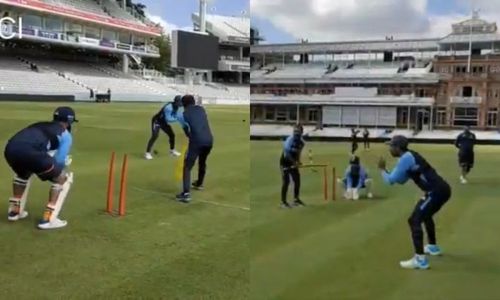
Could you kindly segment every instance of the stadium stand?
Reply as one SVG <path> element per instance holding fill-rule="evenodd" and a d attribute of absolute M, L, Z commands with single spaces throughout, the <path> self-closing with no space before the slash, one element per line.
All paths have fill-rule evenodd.
<path fill-rule="evenodd" d="M 41 1 L 50 4 L 65 7 L 67 7 L 71 9 L 76 9 L 92 13 L 103 16 L 107 16 L 103 9 L 96 1 L 76 0 L 43 0 Z"/>
<path fill-rule="evenodd" d="M 114 18 L 126 20 L 132 22 L 141 23 L 140 21 L 133 16 L 127 12 L 120 8 L 116 1 L 106 0 L 102 0 L 102 4 L 105 12 L 109 14 L 110 16 Z"/>

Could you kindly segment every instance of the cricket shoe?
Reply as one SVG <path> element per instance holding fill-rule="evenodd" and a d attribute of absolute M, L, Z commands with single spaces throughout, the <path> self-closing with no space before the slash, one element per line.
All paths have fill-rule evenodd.
<path fill-rule="evenodd" d="M 372 199 L 373 198 L 373 194 L 371 192 L 367 194 L 368 199 Z"/>
<path fill-rule="evenodd" d="M 299 199 L 295 199 L 294 203 L 292 204 L 296 207 L 302 207 L 306 206 L 304 202 L 303 202 Z"/>
<path fill-rule="evenodd" d="M 288 209 L 292 209 L 293 207 L 287 202 L 282 202 L 280 206 L 281 208 Z"/>
<path fill-rule="evenodd" d="M 424 253 L 434 256 L 438 256 L 442 254 L 441 250 L 439 246 L 435 245 L 434 245 L 429 244 L 424 247 Z"/>
<path fill-rule="evenodd" d="M 56 219 L 50 222 L 44 221 L 42 221 L 38 224 L 38 228 L 42 230 L 50 230 L 62 228 L 67 226 L 67 221 L 56 218 Z"/>
<path fill-rule="evenodd" d="M 152 160 L 153 158 L 152 154 L 148 152 L 146 154 L 145 152 L 144 158 L 147 160 Z"/>
<path fill-rule="evenodd" d="M 180 157 L 181 155 L 181 153 L 174 149 L 172 149 L 171 151 L 170 149 L 170 154 L 175 157 Z"/>
<path fill-rule="evenodd" d="M 405 269 L 427 269 L 430 267 L 427 258 L 423 255 L 415 255 L 414 257 L 406 261 L 402 261 L 400 262 L 400 266 Z"/>
<path fill-rule="evenodd" d="M 184 192 L 177 195 L 176 194 L 176 199 L 178 202 L 185 203 L 190 203 L 191 199 L 192 199 L 190 193 Z"/>
<path fill-rule="evenodd" d="M 192 185 L 193 189 L 198 190 L 204 190 L 204 189 L 203 185 L 199 184 L 197 180 L 196 182 L 192 183 Z"/>
<path fill-rule="evenodd" d="M 353 189 L 352 192 L 352 199 L 355 200 L 359 200 L 359 193 L 358 189 Z"/>
<path fill-rule="evenodd" d="M 465 177 L 461 176 L 460 179 L 461 183 L 463 184 L 467 184 L 467 181 Z"/>
<path fill-rule="evenodd" d="M 11 212 L 8 215 L 8 221 L 12 222 L 19 221 L 19 220 L 27 218 L 29 214 L 28 213 L 27 211 L 22 211 L 21 213 Z"/>

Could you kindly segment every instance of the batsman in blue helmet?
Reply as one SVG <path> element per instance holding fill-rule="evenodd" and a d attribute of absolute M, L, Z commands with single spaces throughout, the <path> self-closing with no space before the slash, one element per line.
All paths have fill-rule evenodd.
<path fill-rule="evenodd" d="M 78 121 L 73 109 L 69 107 L 59 107 L 53 112 L 53 121 L 34 123 L 18 132 L 8 141 L 4 153 L 6 161 L 16 175 L 13 184 L 13 196 L 9 201 L 8 220 L 14 222 L 28 217 L 28 213 L 25 209 L 32 175 L 36 175 L 43 181 L 48 181 L 52 183 L 48 202 L 42 219 L 38 225 L 38 229 L 55 229 L 65 227 L 68 223 L 58 217 L 73 180 L 73 174 L 65 171 L 66 167 L 72 163 L 69 155 L 73 141 L 71 130 L 73 124 Z"/>

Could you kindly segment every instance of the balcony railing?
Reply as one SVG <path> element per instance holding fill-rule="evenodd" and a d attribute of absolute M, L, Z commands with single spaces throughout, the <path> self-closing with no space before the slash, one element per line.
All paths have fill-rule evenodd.
<path fill-rule="evenodd" d="M 450 102 L 453 104 L 458 104 L 473 105 L 477 105 L 481 104 L 483 100 L 482 97 L 470 97 L 456 96 L 452 96 L 454 97 L 450 97 Z"/>

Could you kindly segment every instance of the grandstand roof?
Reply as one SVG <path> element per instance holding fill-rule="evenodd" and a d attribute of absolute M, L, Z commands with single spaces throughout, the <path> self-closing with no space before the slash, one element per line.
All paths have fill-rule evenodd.
<path fill-rule="evenodd" d="M 222 39 L 222 41 L 240 43 L 248 43 L 250 38 L 250 19 L 243 17 L 235 17 L 218 15 L 214 15 L 208 14 L 206 17 L 207 27 L 207 31 L 216 36 Z M 192 13 L 192 19 L 195 25 L 199 26 L 199 22 L 200 22 L 198 13 Z"/>
<path fill-rule="evenodd" d="M 341 97 L 333 95 L 298 95 L 276 96 L 265 94 L 251 94 L 251 104 L 264 104 L 287 105 L 341 105 L 386 106 L 432 106 L 435 102 L 434 98 L 426 97 L 414 97 L 413 95 L 393 96 L 358 97 Z"/>
<path fill-rule="evenodd" d="M 36 0 L 0 0 L 0 4 L 4 4 L 41 12 L 85 21 L 127 30 L 138 32 L 143 34 L 159 36 L 161 33 L 161 28 L 147 25 L 128 19 L 119 18 L 108 15 L 103 11 L 98 13 L 97 10 L 92 11 L 80 9 L 76 7 L 63 6 Z"/>
<path fill-rule="evenodd" d="M 289 44 L 266 44 L 256 45 L 252 47 L 252 54 L 277 53 L 281 53 L 298 54 L 302 53 L 319 54 L 323 54 L 327 53 L 332 54 L 342 54 L 347 52 L 352 53 L 382 52 L 390 50 L 402 52 L 429 51 L 437 51 L 439 39 L 435 38 L 429 39 L 413 39 L 391 40 L 350 41 L 337 42 L 307 43 L 301 44 L 297 43 Z"/>
<path fill-rule="evenodd" d="M 497 33 L 497 28 L 496 23 L 490 23 L 482 19 L 475 13 L 472 18 L 466 20 L 452 25 L 452 33 L 442 38 L 385 40 L 348 41 L 332 42 L 304 43 L 274 44 L 260 44 L 252 47 L 252 54 L 270 54 L 274 53 L 287 54 L 335 54 L 381 52 L 389 51 L 400 52 L 424 52 L 450 49 L 453 44 L 453 50 L 461 50 L 468 49 L 471 30 L 472 32 L 472 38 L 475 48 L 488 49 L 492 49 L 494 43 L 500 43 L 500 34 Z"/>

